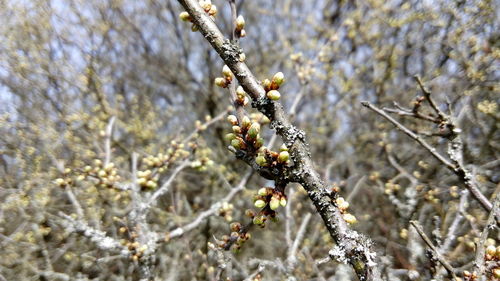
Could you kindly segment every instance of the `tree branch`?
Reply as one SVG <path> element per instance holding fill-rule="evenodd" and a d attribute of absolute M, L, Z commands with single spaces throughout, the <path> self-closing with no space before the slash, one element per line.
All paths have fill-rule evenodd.
<path fill-rule="evenodd" d="M 314 168 L 305 139 L 305 133 L 291 124 L 280 103 L 265 98 L 265 91 L 244 62 L 240 61 L 241 49 L 224 37 L 214 22 L 203 10 L 195 0 L 178 0 L 188 13 L 203 35 L 231 70 L 240 84 L 253 100 L 252 105 L 265 115 L 271 120 L 271 125 L 276 131 L 290 151 L 291 159 L 294 164 L 292 173 L 278 180 L 285 182 L 298 182 L 304 187 L 323 220 L 325 225 L 338 247 L 342 248 L 347 261 L 351 264 L 360 280 L 376 280 L 378 273 L 376 269 L 374 259 L 376 255 L 371 249 L 372 242 L 367 238 L 349 228 L 340 211 L 331 201 L 332 195 Z"/>

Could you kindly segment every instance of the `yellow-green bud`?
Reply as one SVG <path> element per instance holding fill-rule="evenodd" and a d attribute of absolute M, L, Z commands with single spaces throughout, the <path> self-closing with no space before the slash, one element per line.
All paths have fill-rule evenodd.
<path fill-rule="evenodd" d="M 238 139 L 233 139 L 231 142 L 231 144 L 234 148 L 239 149 L 241 149 L 242 145 L 240 140 Z"/>
<path fill-rule="evenodd" d="M 288 149 L 286 145 L 284 144 L 280 147 L 280 151 L 288 151 Z"/>
<path fill-rule="evenodd" d="M 259 137 L 255 142 L 254 147 L 258 149 L 261 147 L 262 147 L 263 143 L 264 143 L 264 139 Z"/>
<path fill-rule="evenodd" d="M 232 129 L 235 134 L 240 134 L 241 132 L 241 127 L 237 126 L 233 126 Z"/>
<path fill-rule="evenodd" d="M 281 86 L 283 84 L 284 80 L 284 74 L 281 72 L 279 72 L 275 74 L 272 79 L 272 82 L 278 86 Z"/>
<path fill-rule="evenodd" d="M 285 196 L 284 196 L 283 197 L 282 196 L 280 200 L 280 204 L 283 208 L 284 207 L 287 205 L 287 200 Z"/>
<path fill-rule="evenodd" d="M 236 28 L 237 30 L 241 30 L 243 29 L 245 25 L 245 21 L 242 15 L 239 15 L 236 20 Z"/>
<path fill-rule="evenodd" d="M 238 86 L 236 90 L 236 93 L 239 95 L 245 95 L 246 93 L 243 88 L 242 86 Z"/>
<path fill-rule="evenodd" d="M 198 26 L 195 24 L 194 23 L 191 27 L 192 32 L 195 32 L 199 30 Z"/>
<path fill-rule="evenodd" d="M 345 214 L 343 214 L 343 218 L 347 223 L 352 224 L 356 223 L 357 221 L 356 217 L 354 215 L 347 213 Z"/>
<path fill-rule="evenodd" d="M 268 194 L 268 189 L 264 187 L 262 189 L 261 187 L 258 191 L 258 195 L 263 196 L 267 196 Z"/>
<path fill-rule="evenodd" d="M 265 88 L 269 88 L 271 85 L 271 81 L 268 79 L 264 79 L 262 83 L 263 87 Z"/>
<path fill-rule="evenodd" d="M 227 118 L 228 121 L 233 125 L 237 125 L 238 123 L 237 117 L 234 115 L 229 115 Z"/>
<path fill-rule="evenodd" d="M 156 182 L 155 182 L 151 180 L 149 180 L 148 182 L 147 180 L 146 186 L 149 188 L 153 189 L 157 187 L 157 186 Z"/>
<path fill-rule="evenodd" d="M 258 135 L 260 131 L 260 124 L 255 122 L 250 127 L 248 131 L 248 135 L 251 139 L 255 139 Z"/>
<path fill-rule="evenodd" d="M 244 116 L 242 119 L 242 127 L 245 128 L 249 128 L 251 126 L 251 122 L 248 116 Z"/>
<path fill-rule="evenodd" d="M 256 216 L 253 219 L 253 223 L 257 225 L 260 225 L 264 223 L 264 217 L 260 215 Z"/>
<path fill-rule="evenodd" d="M 216 77 L 214 81 L 215 85 L 216 85 L 222 88 L 226 88 L 227 86 L 227 84 L 226 79 L 225 79 L 221 77 Z"/>
<path fill-rule="evenodd" d="M 56 184 L 60 186 L 62 186 L 66 185 L 66 184 L 65 180 L 61 178 L 57 178 L 55 181 Z"/>
<path fill-rule="evenodd" d="M 281 151 L 278 156 L 278 162 L 281 163 L 286 163 L 289 159 L 289 155 L 288 151 Z"/>
<path fill-rule="evenodd" d="M 492 256 L 494 256 L 496 253 L 496 247 L 493 245 L 489 245 L 486 249 L 486 253 Z"/>
<path fill-rule="evenodd" d="M 259 199 L 254 202 L 254 206 L 258 208 L 262 208 L 266 206 L 266 202 L 263 200 Z"/>
<path fill-rule="evenodd" d="M 266 96 L 270 99 L 275 101 L 280 99 L 280 93 L 276 90 L 272 90 L 268 92 L 267 92 Z"/>
<path fill-rule="evenodd" d="M 232 77 L 232 73 L 230 69 L 227 65 L 224 65 L 222 70 L 222 74 L 226 77 L 230 78 Z"/>
<path fill-rule="evenodd" d="M 180 13 L 179 16 L 179 17 L 181 20 L 186 22 L 191 20 L 189 13 L 185 11 L 184 11 Z"/>
<path fill-rule="evenodd" d="M 246 58 L 246 57 L 245 53 L 240 53 L 239 56 L 239 60 L 240 62 L 244 62 Z"/>
<path fill-rule="evenodd" d="M 88 165 L 84 167 L 84 172 L 88 172 L 87 173 L 91 171 L 92 169 L 92 167 Z"/>
<path fill-rule="evenodd" d="M 349 204 L 343 197 L 339 197 L 336 199 L 336 203 L 339 209 L 343 211 L 344 211 L 349 208 Z"/>
<path fill-rule="evenodd" d="M 280 205 L 280 200 L 275 196 L 273 196 L 270 201 L 270 209 L 272 210 L 276 210 Z"/>
<path fill-rule="evenodd" d="M 216 16 L 217 12 L 217 8 L 216 5 L 214 5 L 212 4 L 208 13 L 209 13 L 210 16 Z"/>
<path fill-rule="evenodd" d="M 227 141 L 231 141 L 235 139 L 236 137 L 237 136 L 233 133 L 229 133 L 225 135 L 225 140 Z"/>
<path fill-rule="evenodd" d="M 261 166 L 265 166 L 267 163 L 266 158 L 262 155 L 258 155 L 260 156 L 257 156 L 255 160 L 258 165 Z"/>

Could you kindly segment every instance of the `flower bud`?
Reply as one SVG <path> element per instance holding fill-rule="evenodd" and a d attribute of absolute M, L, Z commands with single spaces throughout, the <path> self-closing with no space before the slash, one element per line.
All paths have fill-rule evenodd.
<path fill-rule="evenodd" d="M 236 28 L 237 30 L 241 30 L 243 29 L 245 25 L 245 21 L 242 15 L 239 15 L 236 20 Z"/>
<path fill-rule="evenodd" d="M 237 117 L 234 115 L 229 115 L 227 118 L 228 121 L 233 125 L 237 125 L 238 123 Z"/>
<path fill-rule="evenodd" d="M 242 29 L 239 34 L 239 37 L 246 37 L 246 33 L 245 29 Z"/>
<path fill-rule="evenodd" d="M 288 149 L 286 145 L 284 144 L 280 147 L 280 151 L 288 151 Z"/>
<path fill-rule="evenodd" d="M 289 155 L 288 151 L 281 151 L 278 156 L 278 162 L 281 163 L 286 163 L 289 159 Z"/>
<path fill-rule="evenodd" d="M 260 124 L 255 122 L 250 127 L 248 131 L 248 135 L 251 139 L 255 139 L 258 135 L 260 131 Z"/>
<path fill-rule="evenodd" d="M 233 126 L 232 129 L 235 134 L 240 134 L 241 132 L 241 127 L 237 126 Z"/>
<path fill-rule="evenodd" d="M 261 196 L 267 196 L 268 194 L 268 189 L 264 187 L 262 189 L 261 187 L 258 191 L 258 195 Z"/>
<path fill-rule="evenodd" d="M 225 76 L 223 77 L 232 78 L 232 73 L 230 69 L 227 65 L 224 65 L 222 70 L 222 74 Z"/>
<path fill-rule="evenodd" d="M 268 79 L 264 79 L 262 82 L 262 84 L 264 88 L 264 89 L 268 90 L 269 89 L 271 85 L 271 81 Z"/>
<path fill-rule="evenodd" d="M 353 224 L 357 222 L 357 220 L 355 216 L 351 214 L 345 213 L 347 214 L 343 214 L 343 219 L 349 224 Z"/>
<path fill-rule="evenodd" d="M 286 196 L 282 196 L 280 200 L 280 204 L 283 208 L 284 207 L 287 205 L 287 201 Z"/>
<path fill-rule="evenodd" d="M 238 222 L 234 222 L 230 224 L 230 228 L 232 232 L 239 232 L 241 229 L 241 224 Z"/>
<path fill-rule="evenodd" d="M 236 138 L 236 135 L 233 133 L 229 133 L 225 135 L 225 140 L 227 141 L 231 141 Z"/>
<path fill-rule="evenodd" d="M 267 92 L 266 96 L 270 99 L 275 101 L 280 99 L 280 93 L 276 90 L 272 90 L 268 92 Z"/>
<path fill-rule="evenodd" d="M 191 21 L 191 19 L 189 13 L 185 11 L 184 11 L 180 13 L 179 16 L 179 17 L 181 20 L 186 22 Z"/>
<path fill-rule="evenodd" d="M 261 166 L 266 166 L 267 162 L 266 159 L 263 155 L 258 155 L 260 156 L 257 156 L 255 160 L 258 165 Z"/>
<path fill-rule="evenodd" d="M 279 72 L 275 74 L 272 79 L 272 83 L 273 83 L 278 86 L 281 86 L 283 84 L 284 80 L 284 74 L 281 72 Z"/>
<path fill-rule="evenodd" d="M 492 245 L 489 245 L 486 249 L 486 253 L 489 255 L 494 256 L 496 253 L 496 247 Z"/>
<path fill-rule="evenodd" d="M 255 211 L 251 210 L 252 209 L 248 209 L 245 211 L 245 215 L 251 218 L 254 218 L 256 215 Z"/>
<path fill-rule="evenodd" d="M 55 181 L 56 184 L 60 186 L 62 186 L 66 185 L 66 184 L 65 180 L 61 178 L 57 178 Z"/>
<path fill-rule="evenodd" d="M 259 137 L 258 137 L 254 144 L 254 146 L 257 150 L 258 149 L 263 146 L 264 140 L 263 138 Z"/>
<path fill-rule="evenodd" d="M 151 189 L 153 189 L 157 187 L 157 183 L 151 180 L 149 180 L 148 182 L 147 180 L 146 186 Z"/>
<path fill-rule="evenodd" d="M 243 148 L 243 144 L 242 144 L 241 140 L 240 140 L 236 138 L 237 139 L 233 139 L 231 142 L 231 145 L 236 149 L 241 149 Z"/>
<path fill-rule="evenodd" d="M 195 32 L 199 30 L 198 26 L 195 24 L 194 23 L 191 27 L 192 32 Z"/>
<path fill-rule="evenodd" d="M 260 225 L 264 223 L 264 217 L 260 215 L 259 216 L 255 216 L 253 219 L 253 223 L 257 225 Z"/>
<path fill-rule="evenodd" d="M 242 127 L 246 129 L 248 129 L 251 125 L 251 121 L 248 116 L 244 116 L 242 119 Z"/>
<path fill-rule="evenodd" d="M 263 200 L 259 199 L 254 202 L 254 206 L 258 208 L 262 208 L 266 206 L 266 202 Z"/>
<path fill-rule="evenodd" d="M 276 210 L 280 205 L 280 200 L 276 197 L 278 196 L 273 196 L 270 201 L 270 209 L 272 210 Z"/>
<path fill-rule="evenodd" d="M 238 95 L 245 96 L 246 94 L 246 93 L 243 88 L 242 86 L 238 86 L 236 90 L 236 94 Z"/>
<path fill-rule="evenodd" d="M 227 83 L 226 79 L 225 79 L 221 77 L 216 77 L 214 81 L 215 85 L 216 85 L 222 88 L 226 88 L 227 87 Z"/>
<path fill-rule="evenodd" d="M 240 62 L 244 62 L 246 60 L 246 56 L 245 53 L 240 53 L 239 56 L 239 60 Z"/>
<path fill-rule="evenodd" d="M 217 9 L 216 5 L 211 5 L 210 10 L 209 9 L 208 13 L 210 16 L 214 16 L 215 17 L 217 13 Z"/>

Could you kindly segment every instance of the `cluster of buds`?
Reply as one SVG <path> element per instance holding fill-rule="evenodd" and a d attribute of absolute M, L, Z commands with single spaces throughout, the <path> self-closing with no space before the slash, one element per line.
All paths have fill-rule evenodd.
<path fill-rule="evenodd" d="M 223 77 L 219 77 L 215 78 L 214 82 L 215 84 L 216 85 L 222 88 L 226 88 L 231 82 L 233 79 L 233 75 L 230 69 L 227 65 L 224 65 L 222 71 L 222 73 Z"/>
<path fill-rule="evenodd" d="M 73 179 L 68 175 L 71 173 L 71 169 L 70 168 L 66 168 L 63 172 L 63 177 L 59 178 L 58 178 L 54 181 L 59 187 L 63 188 L 73 183 Z"/>
<path fill-rule="evenodd" d="M 496 247 L 494 247 L 496 246 L 491 244 L 487 246 L 485 253 L 485 260 L 489 261 L 493 261 L 493 260 L 497 261 L 500 260 L 500 246 Z"/>
<path fill-rule="evenodd" d="M 109 163 L 105 165 L 103 163 L 100 159 L 95 159 L 93 167 L 88 165 L 83 168 L 83 173 L 77 177 L 77 181 L 81 181 L 88 177 L 92 177 L 97 179 L 98 181 L 97 185 L 102 188 L 113 188 L 117 182 L 121 179 L 117 173 L 117 169 L 114 163 Z"/>
<path fill-rule="evenodd" d="M 237 117 L 233 115 L 229 115 L 227 118 L 228 122 L 232 125 L 232 133 L 228 133 L 225 137 L 226 140 L 231 142 L 231 146 L 238 150 L 250 150 L 255 151 L 263 146 L 264 139 L 260 137 L 260 124 L 257 122 L 252 122 L 248 116 L 244 116 L 240 123 L 237 118 Z"/>
<path fill-rule="evenodd" d="M 234 207 L 233 204 L 227 203 L 228 202 L 223 202 L 221 208 L 219 208 L 218 213 L 218 215 L 225 218 L 225 220 L 229 222 L 232 221 L 232 215 Z"/>
<path fill-rule="evenodd" d="M 129 249 L 130 253 L 130 258 L 135 262 L 136 262 L 143 256 L 147 249 L 147 245 L 142 245 L 137 241 L 138 235 L 136 231 L 131 231 L 129 234 L 129 239 L 122 239 L 121 241 L 122 245 L 126 246 Z M 120 227 L 119 231 L 122 235 L 128 232 L 128 229 L 125 227 Z"/>
<path fill-rule="evenodd" d="M 335 200 L 336 205 L 342 214 L 344 221 L 345 221 L 350 224 L 353 224 L 357 222 L 357 220 L 355 216 L 347 212 L 347 210 L 349 207 L 349 203 L 342 197 L 337 197 Z"/>
<path fill-rule="evenodd" d="M 214 20 L 215 20 L 215 16 L 217 15 L 217 9 L 216 5 L 212 4 L 210 0 L 199 0 L 199 4 L 208 15 Z M 191 17 L 188 12 L 184 11 L 179 14 L 179 18 L 183 21 L 192 23 L 193 21 Z M 193 23 L 190 29 L 194 32 L 198 31 L 198 27 L 197 25 Z"/>
<path fill-rule="evenodd" d="M 266 147 L 261 147 L 258 151 L 257 158 L 256 156 L 255 160 L 257 164 L 262 167 L 276 167 L 286 165 L 288 165 L 290 161 L 290 155 L 287 147 L 283 144 L 280 149 L 280 152 L 271 151 Z"/>
<path fill-rule="evenodd" d="M 393 182 L 390 181 L 385 184 L 385 189 L 384 191 L 386 195 L 392 194 L 400 190 L 401 188 L 402 187 L 398 184 L 393 183 Z"/>
<path fill-rule="evenodd" d="M 279 208 L 279 206 L 285 207 L 287 203 L 286 195 L 279 191 L 276 191 L 276 189 L 269 187 L 264 187 L 259 189 L 257 194 L 254 198 L 254 206 L 258 208 L 264 208 L 267 204 L 271 210 L 274 211 Z"/>
<path fill-rule="evenodd" d="M 242 15 L 239 15 L 236 20 L 235 25 L 235 33 L 237 37 L 241 38 L 246 36 L 246 32 L 244 28 L 245 26 L 245 20 Z"/>
<path fill-rule="evenodd" d="M 238 222 L 234 222 L 230 224 L 230 231 L 231 231 L 230 235 L 223 235 L 221 240 L 217 242 L 220 248 L 227 249 L 231 248 L 234 253 L 238 253 L 245 242 L 251 238 L 251 234 L 246 231 L 242 225 Z"/>
<path fill-rule="evenodd" d="M 494 262 L 497 266 L 492 267 L 490 272 L 494 279 L 492 280 L 496 280 L 500 279 L 500 268 L 499 264 L 500 258 L 500 246 L 495 247 L 495 243 L 491 243 L 486 247 L 485 254 L 485 260 L 488 262 Z"/>
<path fill-rule="evenodd" d="M 143 190 L 153 190 L 157 188 L 158 186 L 159 174 L 155 173 L 148 169 L 149 170 L 142 171 L 138 171 L 137 174 L 137 183 L 141 188 Z"/>
<path fill-rule="evenodd" d="M 251 210 L 246 210 L 246 215 L 253 219 L 253 224 L 260 226 L 261 228 L 265 227 L 265 223 L 269 217 L 272 221 L 277 221 L 276 212 L 275 212 L 280 206 L 285 207 L 287 203 L 286 195 L 279 191 L 273 188 L 269 187 L 262 187 L 254 197 L 254 206 L 262 210 L 257 214 Z"/>
<path fill-rule="evenodd" d="M 208 168 L 209 167 L 214 165 L 214 161 L 210 159 L 207 157 L 202 157 L 198 159 L 191 162 L 191 167 L 199 171 L 206 171 Z"/>
<path fill-rule="evenodd" d="M 284 80 L 284 75 L 282 72 L 278 72 L 273 76 L 271 80 L 267 79 L 263 80 L 262 84 L 266 93 L 267 98 L 268 98 L 275 101 L 280 99 L 281 95 L 278 91 L 279 87 L 284 83 L 285 79 Z"/>
<path fill-rule="evenodd" d="M 155 169 L 158 173 L 162 173 L 172 166 L 175 162 L 181 159 L 184 159 L 190 155 L 190 152 L 185 149 L 185 145 L 174 140 L 175 141 L 171 141 L 169 150 L 167 149 L 166 153 L 159 153 L 156 155 L 150 155 L 142 159 L 142 163 L 145 169 Z"/>

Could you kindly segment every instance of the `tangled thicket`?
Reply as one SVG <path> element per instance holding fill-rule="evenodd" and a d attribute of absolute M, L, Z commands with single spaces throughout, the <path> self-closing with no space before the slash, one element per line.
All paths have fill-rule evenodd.
<path fill-rule="evenodd" d="M 356 233 L 366 234 L 373 243 L 375 266 L 385 280 L 495 280 L 500 278 L 498 226 L 499 155 L 500 31 L 496 1 L 337 1 L 245 0 L 179 1 L 199 4 L 228 38 L 239 39 L 239 47 L 229 42 L 238 60 L 244 61 L 264 87 L 264 96 L 252 104 L 250 92 L 238 87 L 237 78 L 198 31 L 195 18 L 176 1 L 109 0 L 101 1 L 6 0 L 0 2 L 0 134 L 0 280 L 356 280 L 368 265 L 366 259 L 352 259 L 316 210 L 299 177 L 292 181 L 272 174 L 294 169 L 294 145 L 273 135 L 279 123 L 256 110 L 279 102 L 297 129 L 295 138 L 306 141 L 315 168 L 332 194 L 331 204 Z"/>

